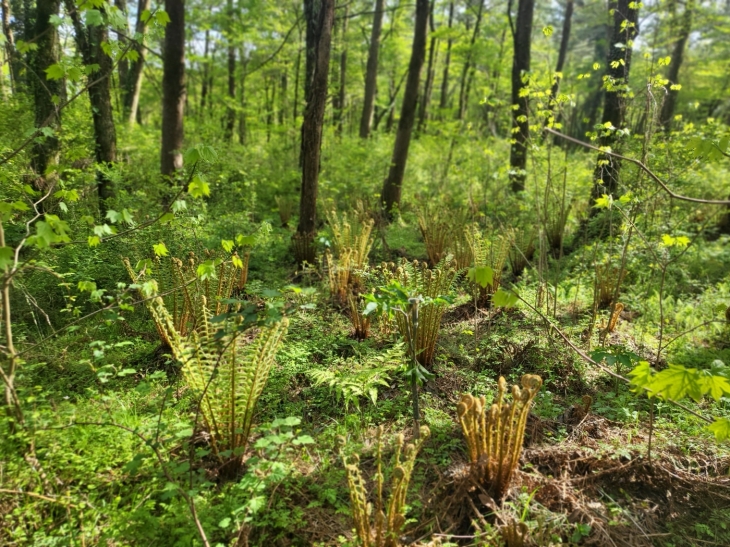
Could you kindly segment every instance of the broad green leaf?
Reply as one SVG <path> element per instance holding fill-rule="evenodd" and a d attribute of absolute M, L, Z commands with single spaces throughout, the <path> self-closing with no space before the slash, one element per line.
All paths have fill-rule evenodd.
<path fill-rule="evenodd" d="M 706 429 L 713 433 L 717 441 L 721 442 L 729 438 L 730 438 L 730 418 L 718 418 L 711 424 L 705 427 Z"/>
<path fill-rule="evenodd" d="M 210 196 L 210 188 L 209 184 L 200 177 L 196 175 L 190 183 L 188 187 L 188 193 L 194 198 L 199 198 L 206 197 Z"/>
<path fill-rule="evenodd" d="M 699 401 L 703 395 L 702 388 L 696 369 L 692 368 L 688 369 L 680 365 L 669 365 L 668 368 L 657 373 L 652 379 L 648 386 L 651 391 L 665 398 L 676 400 L 689 396 L 696 401 Z"/>
<path fill-rule="evenodd" d="M 511 291 L 506 291 L 500 288 L 492 297 L 492 302 L 494 306 L 507 308 L 512 307 L 518 302 L 518 295 Z"/>
<path fill-rule="evenodd" d="M 8 267 L 12 266 L 13 262 L 14 252 L 12 248 L 5 246 L 0 248 L 0 269 L 4 269 Z"/>
<path fill-rule="evenodd" d="M 476 267 L 470 268 L 467 275 L 469 280 L 470 281 L 484 288 L 493 284 L 493 280 L 494 270 L 489 266 L 482 266 L 480 267 Z"/>
<path fill-rule="evenodd" d="M 154 244 L 153 246 L 153 250 L 156 256 L 162 257 L 166 256 L 170 253 L 169 252 L 164 242 L 160 242 L 162 243 Z"/>

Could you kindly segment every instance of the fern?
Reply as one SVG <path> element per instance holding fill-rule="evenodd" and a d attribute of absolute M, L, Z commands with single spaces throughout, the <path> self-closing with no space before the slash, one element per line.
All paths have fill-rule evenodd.
<path fill-rule="evenodd" d="M 503 271 L 509 252 L 509 241 L 506 237 L 499 235 L 488 238 L 475 226 L 474 226 L 465 230 L 465 238 L 470 247 L 475 268 L 490 268 L 492 272 L 492 283 L 472 283 L 473 291 L 479 305 L 484 306 L 488 304 L 492 294 L 500 288 Z"/>
<path fill-rule="evenodd" d="M 245 451 L 253 423 L 255 407 L 266 383 L 277 351 L 288 327 L 287 318 L 258 329 L 253 339 L 249 341 L 251 331 L 241 332 L 233 328 L 231 333 L 214 328 L 210 321 L 212 315 L 203 296 L 197 311 L 197 328 L 187 337 L 182 336 L 174 327 L 171 317 L 160 298 L 154 299 L 151 309 L 157 323 L 165 329 L 174 357 L 181 363 L 183 376 L 188 386 L 200 398 L 200 408 L 206 427 L 211 435 L 211 444 L 216 455 L 223 461 L 230 454 L 238 457 Z"/>

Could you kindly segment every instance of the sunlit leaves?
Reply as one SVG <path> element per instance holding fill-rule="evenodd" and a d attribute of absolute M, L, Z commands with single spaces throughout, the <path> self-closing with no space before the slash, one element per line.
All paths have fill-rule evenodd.
<path fill-rule="evenodd" d="M 492 285 L 493 281 L 494 271 L 490 266 L 483 266 L 481 267 L 474 267 L 469 269 L 467 276 L 468 280 L 478 285 L 483 288 L 485 288 Z"/>
<path fill-rule="evenodd" d="M 210 185 L 199 176 L 197 174 L 190 183 L 188 187 L 188 193 L 194 198 L 199 198 L 206 197 L 210 196 Z"/>
<path fill-rule="evenodd" d="M 168 256 L 169 252 L 164 242 L 160 242 L 162 243 L 154 244 L 153 246 L 153 250 L 156 256 L 161 257 Z"/>
<path fill-rule="evenodd" d="M 492 304 L 497 307 L 509 308 L 514 306 L 519 300 L 518 295 L 512 291 L 507 291 L 501 288 L 492 295 Z"/>
<path fill-rule="evenodd" d="M 0 271 L 5 269 L 12 266 L 14 253 L 12 248 L 6 246 L 4 247 L 0 247 Z"/>
<path fill-rule="evenodd" d="M 662 245 L 665 247 L 670 247 L 685 248 L 689 245 L 690 241 L 689 237 L 683 236 L 679 236 L 675 237 L 665 233 L 662 237 Z"/>

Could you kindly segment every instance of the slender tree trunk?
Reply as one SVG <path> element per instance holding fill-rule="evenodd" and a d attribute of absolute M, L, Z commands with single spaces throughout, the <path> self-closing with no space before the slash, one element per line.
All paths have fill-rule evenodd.
<path fill-rule="evenodd" d="M 336 127 L 338 136 L 342 134 L 343 126 L 344 111 L 346 107 L 346 85 L 347 63 L 347 47 L 346 38 L 348 23 L 348 19 L 349 5 L 345 5 L 344 17 L 342 21 L 342 26 L 340 62 L 340 78 L 337 105 L 338 107 L 335 112 Z"/>
<path fill-rule="evenodd" d="M 224 138 L 228 143 L 232 140 L 236 117 L 235 114 L 234 103 L 236 99 L 235 82 L 236 58 L 236 54 L 234 42 L 232 34 L 233 30 L 234 11 L 233 6 L 233 0 L 227 0 L 227 14 L 228 18 L 227 25 L 227 60 L 228 82 L 228 103 L 226 111 L 226 124 L 224 134 Z"/>
<path fill-rule="evenodd" d="M 20 71 L 21 67 L 20 60 L 16 57 L 15 42 L 14 34 L 10 22 L 11 10 L 9 0 L 1 0 L 0 5 L 2 9 L 2 28 L 5 39 L 5 57 L 8 64 L 12 90 L 17 91 L 20 81 Z"/>
<path fill-rule="evenodd" d="M 127 78 L 125 82 L 126 90 L 124 96 L 124 109 L 128 125 L 133 126 L 138 118 L 140 96 L 142 87 L 143 73 L 146 51 L 145 45 L 146 41 L 145 37 L 147 29 L 147 24 L 142 16 L 144 12 L 150 9 L 150 0 L 139 0 L 137 18 L 135 28 L 136 40 L 139 42 L 131 47 L 137 54 L 137 59 L 131 62 Z"/>
<path fill-rule="evenodd" d="M 51 130 L 52 134 L 40 138 L 35 141 L 32 148 L 31 165 L 37 177 L 35 181 L 36 189 L 44 193 L 53 182 L 47 179 L 46 172 L 50 166 L 57 163 L 60 145 L 57 133 L 61 126 L 61 117 L 55 102 L 62 103 L 65 99 L 65 82 L 61 79 L 49 80 L 45 79 L 46 70 L 52 65 L 58 63 L 60 51 L 59 36 L 56 28 L 51 22 L 51 17 L 59 15 L 60 0 L 38 0 L 36 4 L 36 15 L 34 29 L 35 43 L 37 47 L 31 58 L 31 67 L 35 75 L 31 78 L 35 107 L 35 127 L 45 126 Z"/>
<path fill-rule="evenodd" d="M 209 63 L 209 56 L 210 34 L 209 29 L 206 29 L 205 34 L 203 64 L 203 71 L 201 87 L 200 114 L 201 114 L 201 118 L 204 113 L 208 91 L 208 84 L 210 68 Z"/>
<path fill-rule="evenodd" d="M 125 104 L 124 95 L 128 92 L 124 82 L 128 82 L 130 65 L 128 58 L 125 57 L 117 62 L 117 69 L 119 86 L 119 91 L 122 95 L 122 104 Z M 127 20 L 127 0 L 115 0 L 114 4 L 122 13 L 126 22 Z M 128 42 L 127 37 L 117 33 L 117 38 L 119 45 L 122 50 L 126 49 Z M 124 30 L 124 34 L 127 35 L 129 31 L 128 25 L 125 25 Z"/>
<path fill-rule="evenodd" d="M 309 48 L 311 44 L 311 79 L 308 88 L 307 101 L 302 128 L 302 180 L 300 200 L 300 214 L 295 243 L 296 258 L 298 262 L 306 261 L 312 263 L 314 259 L 314 238 L 316 231 L 316 210 L 322 134 L 328 90 L 328 76 L 331 48 L 331 37 L 334 18 L 334 8 L 335 0 L 305 0 L 305 12 L 313 18 L 307 18 L 307 56 L 309 64 L 310 52 Z M 313 6 L 306 7 L 307 3 L 319 5 Z"/>
<path fill-rule="evenodd" d="M 630 0 L 617 0 L 613 4 L 613 27 L 607 62 L 607 77 L 605 84 L 604 106 L 602 124 L 609 124 L 618 130 L 625 126 L 625 94 L 627 90 L 631 63 L 632 43 L 637 33 L 638 7 Z M 591 195 L 593 201 L 605 194 L 616 196 L 619 182 L 620 164 L 616 158 L 603 154 L 599 154 L 594 176 L 594 185 Z M 615 131 L 606 131 L 600 140 L 601 146 L 612 146 L 616 139 Z"/>
<path fill-rule="evenodd" d="M 428 107 L 431 98 L 435 72 L 434 67 L 437 39 L 432 36 L 435 31 L 434 12 L 435 0 L 431 0 L 429 24 L 432 35 L 429 44 L 426 78 L 422 97 L 419 107 L 418 132 L 424 131 L 428 113 Z"/>
<path fill-rule="evenodd" d="M 238 128 L 239 140 L 240 145 L 244 145 L 246 141 L 246 133 L 247 129 L 246 118 L 246 91 L 245 87 L 246 81 L 248 60 L 245 56 L 245 52 L 242 46 L 239 50 L 241 76 L 240 77 L 240 99 L 239 103 L 240 107 Z"/>
<path fill-rule="evenodd" d="M 279 125 L 283 127 L 285 123 L 286 117 L 287 104 L 288 82 L 288 66 L 289 65 L 285 64 L 280 77 L 280 106 L 278 114 L 278 121 Z"/>
<path fill-rule="evenodd" d="M 528 96 L 520 96 L 520 91 L 523 87 L 523 76 L 530 71 L 531 45 L 531 38 L 534 9 L 534 0 L 519 0 L 516 24 L 512 30 L 514 46 L 512 74 L 511 80 L 512 86 L 512 141 L 510 155 L 510 176 L 511 188 L 513 192 L 519 192 L 525 189 L 527 157 L 527 141 L 529 137 L 528 109 L 529 101 Z"/>
<path fill-rule="evenodd" d="M 553 84 L 551 88 L 551 98 L 554 101 L 558 94 L 561 79 L 567 54 L 571 30 L 573 10 L 574 10 L 574 0 L 567 0 L 564 17 L 562 31 L 560 46 Z"/>
<path fill-rule="evenodd" d="M 302 50 L 301 44 L 297 51 L 297 56 L 295 66 L 295 71 L 294 94 L 292 112 L 292 120 L 295 125 L 296 123 L 298 115 L 300 82 L 301 62 Z M 300 33 L 298 43 L 300 45 L 302 41 L 301 32 Z"/>
<path fill-rule="evenodd" d="M 667 78 L 669 80 L 668 89 L 662 108 L 660 122 L 666 131 L 670 131 L 675 112 L 679 89 L 673 87 L 679 84 L 679 73 L 684 57 L 685 48 L 691 31 L 694 6 L 694 0 L 687 0 L 682 19 L 679 37 L 675 43 L 668 71 Z"/>
<path fill-rule="evenodd" d="M 442 111 L 447 108 L 448 96 L 449 73 L 453 40 L 450 35 L 448 36 L 446 54 L 442 80 L 441 85 L 441 89 L 439 107 Z M 449 5 L 448 29 L 451 30 L 453 24 L 454 8 L 454 1 L 452 0 Z"/>
<path fill-rule="evenodd" d="M 108 41 L 108 33 L 106 23 L 85 27 L 80 18 L 74 0 L 65 0 L 66 10 L 73 23 L 78 50 L 86 66 L 96 65 L 98 68 L 91 77 L 97 82 L 88 89 L 94 130 L 95 156 L 98 168 L 96 174 L 100 213 L 103 218 L 106 214 L 110 201 L 114 196 L 114 187 L 112 179 L 106 174 L 106 170 L 116 161 L 116 134 L 111 97 L 111 81 L 113 66 L 112 60 L 103 48 Z"/>
<path fill-rule="evenodd" d="M 471 62 L 473 53 L 473 49 L 479 34 L 480 26 L 482 18 L 484 5 L 484 0 L 478 0 L 479 4 L 475 25 L 470 42 L 466 60 L 462 72 L 460 84 L 459 105 L 457 115 L 457 120 L 463 120 L 465 115 L 468 101 L 468 87 L 467 82 L 471 67 Z M 529 70 L 529 48 L 528 53 L 527 70 Z M 531 20 L 530 22 L 530 31 L 531 29 Z"/>
<path fill-rule="evenodd" d="M 182 150 L 184 134 L 183 119 L 186 90 L 185 83 L 185 7 L 184 0 L 165 0 L 165 9 L 171 21 L 165 27 L 163 62 L 163 83 L 161 169 L 162 175 L 172 179 L 176 173 L 183 168 L 183 161 Z"/>
<path fill-rule="evenodd" d="M 420 75 L 425 59 L 429 12 L 429 0 L 416 0 L 415 26 L 413 43 L 408 73 L 394 149 L 388 176 L 384 182 L 381 199 L 385 211 L 389 213 L 396 207 L 400 206 L 403 180 L 417 107 Z"/>
<path fill-rule="evenodd" d="M 378 61 L 384 6 L 384 0 L 376 0 L 375 5 L 367 63 L 365 82 L 365 87 L 362 116 L 361 115 L 359 136 L 364 139 L 369 136 L 373 120 L 374 107 L 377 90 L 377 83 Z"/>

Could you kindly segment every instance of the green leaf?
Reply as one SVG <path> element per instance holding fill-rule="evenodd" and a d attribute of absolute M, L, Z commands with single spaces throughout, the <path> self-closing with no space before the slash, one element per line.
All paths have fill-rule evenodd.
<path fill-rule="evenodd" d="M 717 441 L 721 442 L 729 438 L 730 438 L 730 418 L 718 418 L 711 424 L 705 427 L 706 429 L 713 433 Z"/>
<path fill-rule="evenodd" d="M 87 26 L 98 26 L 103 24 L 103 18 L 102 14 L 99 10 L 95 9 L 88 9 L 85 13 L 85 21 Z"/>
<path fill-rule="evenodd" d="M 493 285 L 494 270 L 489 266 L 482 266 L 469 269 L 467 276 L 470 282 L 477 284 L 483 288 Z"/>
<path fill-rule="evenodd" d="M 654 376 L 648 386 L 650 390 L 663 397 L 674 400 L 678 400 L 688 395 L 696 401 L 699 401 L 703 395 L 702 388 L 696 368 L 688 369 L 680 365 L 669 365 L 667 369 L 661 371 Z"/>
<path fill-rule="evenodd" d="M 199 279 L 203 280 L 214 278 L 216 277 L 216 264 L 214 260 L 208 260 L 198 265 L 196 272 Z"/>
<path fill-rule="evenodd" d="M 45 70 L 46 74 L 46 78 L 49 80 L 60 80 L 65 76 L 65 72 L 61 65 L 56 63 L 50 66 Z"/>
<path fill-rule="evenodd" d="M 230 253 L 233 249 L 235 244 L 233 240 L 221 240 L 221 243 L 222 247 L 225 251 Z"/>
<path fill-rule="evenodd" d="M 163 10 L 158 10 L 155 14 L 155 19 L 158 24 L 162 26 L 164 26 L 168 23 L 170 22 L 170 18 L 168 14 Z"/>
<path fill-rule="evenodd" d="M 492 302 L 494 306 L 508 308 L 513 307 L 517 303 L 518 299 L 518 295 L 511 291 L 506 291 L 500 288 L 492 297 Z"/>
<path fill-rule="evenodd" d="M 169 252 L 164 242 L 160 242 L 162 243 L 154 244 L 153 246 L 153 250 L 156 256 L 162 257 L 166 256 L 170 253 Z"/>
<path fill-rule="evenodd" d="M 4 269 L 8 267 L 12 266 L 14 259 L 13 260 L 14 254 L 14 250 L 9 247 L 5 246 L 0 248 L 0 269 Z"/>
<path fill-rule="evenodd" d="M 648 361 L 640 361 L 638 365 L 633 370 L 629 372 L 629 376 L 632 377 L 631 384 L 636 386 L 634 391 L 637 393 L 641 393 L 644 388 L 648 387 L 652 380 L 655 373 Z M 649 396 L 652 396 L 651 392 Z"/>
<path fill-rule="evenodd" d="M 209 184 L 200 177 L 197 174 L 190 183 L 188 187 L 188 193 L 194 198 L 199 198 L 206 197 L 210 196 L 210 188 Z"/>

